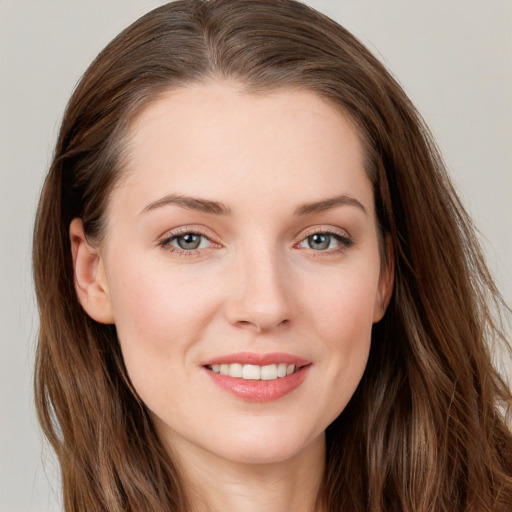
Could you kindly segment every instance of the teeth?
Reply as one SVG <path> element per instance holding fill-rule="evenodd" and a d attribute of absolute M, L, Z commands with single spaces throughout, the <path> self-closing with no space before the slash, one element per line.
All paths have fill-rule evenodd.
<path fill-rule="evenodd" d="M 274 363 L 273 365 L 269 365 L 261 367 L 261 379 L 264 380 L 272 380 L 277 379 L 277 367 Z"/>
<path fill-rule="evenodd" d="M 210 366 L 210 368 L 213 372 L 232 377 L 238 378 L 242 378 L 246 380 L 273 380 L 287 376 L 295 372 L 297 367 L 293 364 L 281 363 L 262 366 L 247 364 L 244 365 L 236 363 L 231 364 L 215 364 Z"/>
<path fill-rule="evenodd" d="M 243 366 L 240 364 L 232 364 L 228 365 L 225 365 L 229 367 L 229 372 L 228 374 L 230 377 L 241 378 L 243 377 Z"/>
<path fill-rule="evenodd" d="M 260 380 L 261 372 L 261 367 L 255 365 L 245 364 L 247 365 L 243 365 L 243 373 L 242 378 L 248 380 Z"/>

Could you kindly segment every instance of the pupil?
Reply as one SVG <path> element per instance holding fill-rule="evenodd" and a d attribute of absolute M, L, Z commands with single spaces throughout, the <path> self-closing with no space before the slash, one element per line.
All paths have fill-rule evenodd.
<path fill-rule="evenodd" d="M 180 248 L 189 250 L 198 248 L 200 244 L 201 239 L 201 235 L 194 234 L 192 233 L 188 233 L 178 238 L 178 244 Z"/>
<path fill-rule="evenodd" d="M 330 235 L 318 233 L 308 237 L 308 243 L 311 249 L 327 249 L 330 243 Z"/>

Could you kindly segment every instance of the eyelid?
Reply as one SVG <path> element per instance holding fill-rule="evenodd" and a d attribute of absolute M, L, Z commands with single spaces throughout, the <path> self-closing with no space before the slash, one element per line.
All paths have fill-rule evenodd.
<path fill-rule="evenodd" d="M 193 225 L 185 225 L 168 231 L 158 239 L 158 246 L 166 250 L 171 253 L 182 256 L 198 256 L 209 249 L 222 247 L 222 244 L 215 241 L 215 236 L 207 229 L 201 226 Z M 322 254 L 327 255 L 344 251 L 349 247 L 354 244 L 352 237 L 345 229 L 330 225 L 315 225 L 307 228 L 298 235 L 294 247 L 296 248 L 310 236 L 317 234 L 327 234 L 335 237 L 341 245 L 337 248 L 320 251 L 310 250 L 320 255 Z M 198 249 L 181 249 L 170 244 L 171 241 L 185 234 L 195 234 L 203 237 L 211 243 L 209 247 Z"/>
<path fill-rule="evenodd" d="M 333 234 L 338 235 L 344 238 L 352 239 L 351 235 L 349 234 L 347 230 L 335 226 L 329 225 L 314 225 L 316 226 L 311 226 L 302 231 L 298 236 L 300 242 L 307 237 L 317 233 L 322 233 Z"/>
<path fill-rule="evenodd" d="M 309 249 L 312 252 L 314 256 L 327 256 L 342 253 L 354 244 L 354 241 L 351 235 L 344 229 L 330 225 L 315 225 L 317 226 L 312 226 L 301 232 L 294 246 L 298 248 L 300 244 L 304 242 L 309 237 L 315 234 L 326 234 L 335 237 L 339 243 L 339 247 L 325 250 L 319 250 Z M 299 248 L 308 250 L 307 248 Z"/>
<path fill-rule="evenodd" d="M 168 231 L 158 239 L 158 245 L 172 254 L 183 256 L 198 256 L 204 251 L 213 247 L 218 248 L 222 246 L 214 240 L 215 237 L 207 230 L 201 226 L 193 225 L 185 225 Z M 203 237 L 211 243 L 210 247 L 199 249 L 192 249 L 188 250 L 179 248 L 171 245 L 170 242 L 175 239 L 186 234 L 195 234 Z"/>

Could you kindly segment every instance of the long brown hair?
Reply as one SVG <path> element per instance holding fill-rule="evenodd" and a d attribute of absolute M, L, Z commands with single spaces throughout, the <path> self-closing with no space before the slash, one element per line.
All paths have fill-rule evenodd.
<path fill-rule="evenodd" d="M 135 115 L 167 89 L 218 79 L 233 79 L 255 94 L 280 87 L 303 88 L 315 92 L 339 108 L 355 123 L 365 147 L 367 172 L 373 184 L 380 229 L 391 241 L 396 275 L 394 293 L 384 320 L 374 326 L 370 356 L 363 379 L 347 407 L 328 429 L 326 471 L 319 499 L 328 511 L 510 511 L 512 502 L 512 438 L 506 418 L 511 404 L 511 392 L 491 363 L 490 345 L 499 342 L 508 347 L 495 312 L 507 311 L 484 263 L 470 220 L 457 198 L 429 132 L 402 89 L 378 61 L 350 33 L 330 19 L 293 0 L 180 0 L 155 9 L 130 26 L 106 47 L 87 70 L 67 106 L 51 167 L 43 188 L 35 226 L 33 260 L 40 319 L 35 386 L 37 408 L 42 427 L 60 460 L 65 511 L 187 511 L 187 494 L 175 462 L 162 447 L 143 404 L 132 389 L 123 362 L 114 326 L 96 324 L 81 308 L 75 292 L 68 230 L 72 218 L 80 217 L 90 240 L 101 240 L 108 196 L 123 170 L 125 136 Z"/>

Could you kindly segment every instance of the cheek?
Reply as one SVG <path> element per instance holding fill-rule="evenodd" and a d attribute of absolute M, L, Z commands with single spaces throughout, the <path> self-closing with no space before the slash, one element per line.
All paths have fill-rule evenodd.
<path fill-rule="evenodd" d="M 317 382 L 326 387 L 317 389 L 318 396 L 325 396 L 325 409 L 328 413 L 327 424 L 334 420 L 341 412 L 349 401 L 362 378 L 369 354 L 378 277 L 369 272 L 359 274 L 354 271 L 331 280 L 329 285 L 322 294 L 318 289 L 311 297 L 311 303 L 316 305 L 312 311 L 316 312 L 315 318 L 308 320 L 314 324 L 318 337 L 322 340 L 321 357 L 324 363 L 320 369 L 324 377 Z"/>
<path fill-rule="evenodd" d="M 369 337 L 373 323 L 373 319 L 378 290 L 378 273 L 374 271 L 372 266 L 366 266 L 361 269 L 349 267 L 343 269 L 324 278 L 323 285 L 314 287 L 309 295 L 308 301 L 311 305 L 311 310 L 316 315 L 318 325 L 326 331 L 326 335 L 336 347 L 343 339 L 347 345 L 355 344 L 357 339 Z"/>
<path fill-rule="evenodd" d="M 148 265 L 128 265 L 123 269 L 119 268 L 113 273 L 112 286 L 110 290 L 117 332 L 126 366 L 131 377 L 135 378 L 136 374 L 157 375 L 160 368 L 166 370 L 182 368 L 188 349 L 196 340 L 200 339 L 214 314 L 216 301 L 206 288 L 197 293 L 197 283 L 178 273 L 173 274 L 171 280 L 161 268 L 152 270 Z"/>

